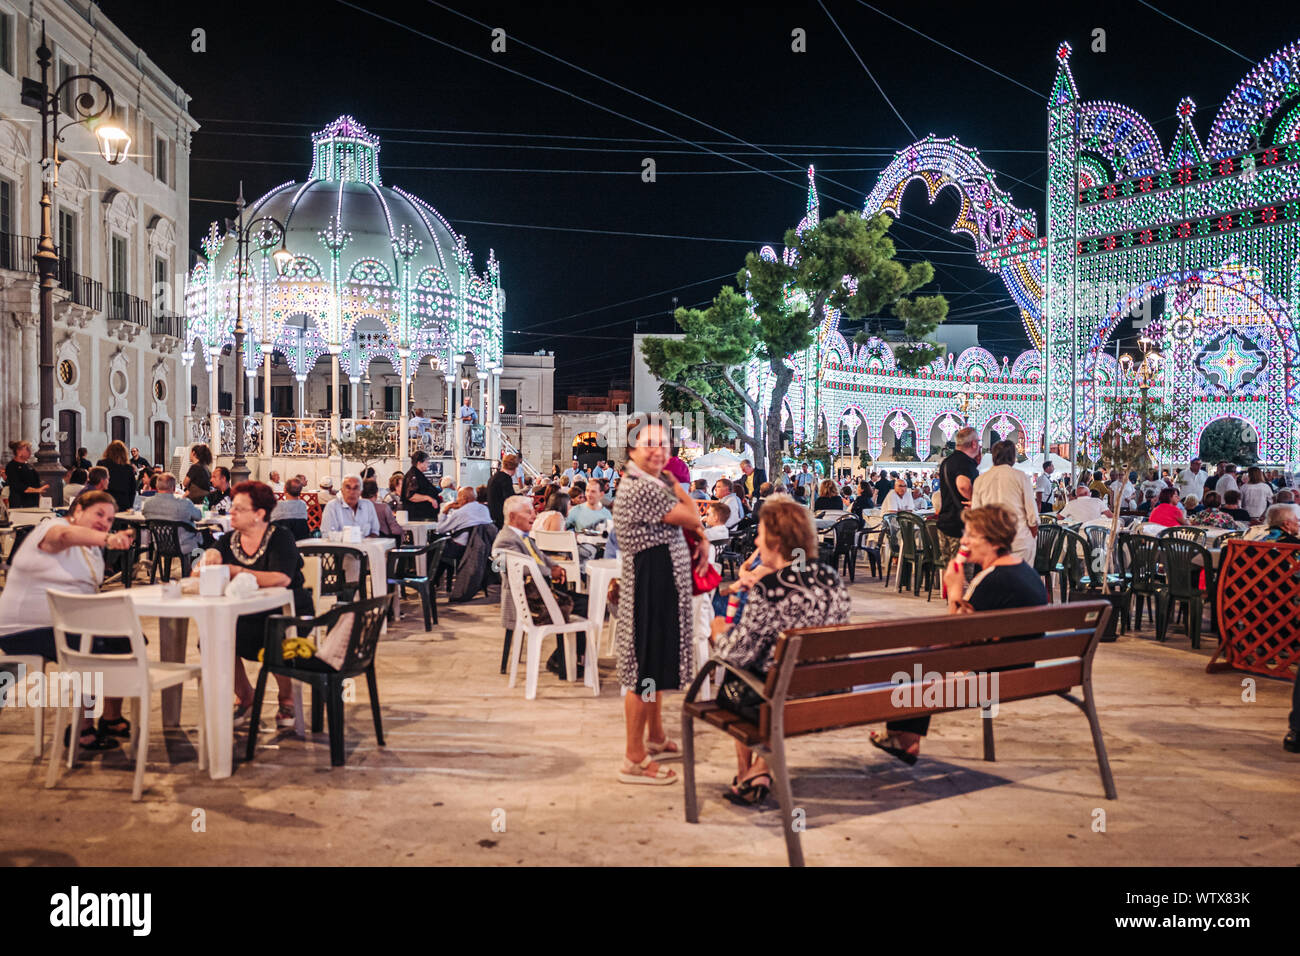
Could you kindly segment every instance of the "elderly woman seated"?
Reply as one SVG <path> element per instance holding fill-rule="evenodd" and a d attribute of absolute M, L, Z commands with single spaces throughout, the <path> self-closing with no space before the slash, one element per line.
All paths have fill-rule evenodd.
<path fill-rule="evenodd" d="M 729 626 L 724 617 L 714 617 L 710 635 L 717 657 L 762 679 L 772 664 L 777 636 L 786 628 L 847 623 L 850 603 L 846 589 L 833 568 L 808 557 L 818 554 L 816 534 L 808 510 L 792 501 L 768 498 L 759 514 L 756 542 L 762 565 L 742 577 L 741 584 L 748 589 L 747 607 L 739 622 Z M 738 774 L 724 796 L 736 804 L 752 806 L 764 801 L 772 781 L 767 763 L 737 741 Z M 735 675 L 728 674 L 723 680 L 717 697 L 719 705 L 749 720 L 757 720 L 760 697 Z"/>
<path fill-rule="evenodd" d="M 1012 552 L 1018 529 L 1017 519 L 1010 510 L 1000 505 L 991 504 L 983 507 L 967 509 L 962 516 L 965 526 L 960 546 L 969 553 L 969 562 L 980 567 L 980 571 L 967 585 L 964 567 L 955 560 L 944 570 L 944 583 L 951 614 L 1047 605 L 1048 597 L 1041 578 L 1030 564 Z M 888 722 L 886 735 L 872 735 L 871 741 L 877 747 L 909 764 L 915 764 L 920 752 L 920 741 L 928 731 L 930 716 Z"/>
<path fill-rule="evenodd" d="M 1221 507 L 1221 496 L 1215 491 L 1211 490 L 1204 493 L 1202 501 L 1203 508 L 1189 518 L 1189 523 L 1194 526 L 1200 527 L 1221 528 L 1229 530 L 1237 530 L 1236 521 L 1225 511 Z"/>
<path fill-rule="evenodd" d="M 1265 516 L 1269 531 L 1263 540 L 1273 541 L 1290 544 L 1300 544 L 1300 506 L 1293 503 L 1272 504 L 1268 509 Z"/>

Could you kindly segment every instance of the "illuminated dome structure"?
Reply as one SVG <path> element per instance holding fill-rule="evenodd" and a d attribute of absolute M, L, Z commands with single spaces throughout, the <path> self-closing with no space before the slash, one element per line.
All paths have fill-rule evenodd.
<path fill-rule="evenodd" d="M 383 185 L 379 167 L 380 139 L 350 116 L 342 116 L 312 136 L 312 164 L 305 181 L 280 184 L 245 209 L 244 222 L 251 225 L 241 284 L 236 273 L 237 235 L 213 223 L 202 244 L 203 255 L 190 274 L 186 298 L 187 331 L 185 361 L 202 352 L 211 374 L 213 361 L 235 338 L 237 288 L 242 288 L 246 371 L 251 375 L 273 352 L 282 355 L 301 384 L 322 355 L 338 356 L 338 369 L 354 383 L 366 375 L 372 359 L 384 357 L 395 370 L 412 369 L 429 359 L 450 377 L 458 363 L 472 364 L 482 373 L 499 373 L 503 359 L 502 317 L 505 303 L 498 262 L 490 251 L 484 273 L 476 273 L 465 239 L 430 204 L 400 188 Z M 282 276 L 278 272 L 274 254 L 283 247 L 293 256 Z M 284 225 L 283 243 L 278 229 L 262 216 Z"/>

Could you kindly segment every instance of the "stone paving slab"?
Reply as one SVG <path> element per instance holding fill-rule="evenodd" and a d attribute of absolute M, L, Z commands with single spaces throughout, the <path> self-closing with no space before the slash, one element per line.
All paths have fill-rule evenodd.
<path fill-rule="evenodd" d="M 122 751 L 85 759 L 52 790 L 43 789 L 45 763 L 32 760 L 31 714 L 23 708 L 0 712 L 0 864 L 163 865 L 785 865 L 778 811 L 738 809 L 720 797 L 736 766 L 730 739 L 714 731 L 697 733 L 701 823 L 684 823 L 682 786 L 634 788 L 615 781 L 623 744 L 622 708 L 611 657 L 601 661 L 601 695 L 542 673 L 537 700 L 524 701 L 522 672 L 514 690 L 498 672 L 501 644 L 497 603 L 481 598 L 467 605 L 439 605 L 441 624 L 426 634 L 416 613 L 391 628 L 379 649 L 378 679 L 388 746 L 376 747 L 364 683 L 346 709 L 348 763 L 331 769 L 326 736 L 263 733 L 257 757 L 220 782 L 197 770 L 194 694 L 186 693 L 181 730 L 153 736 L 143 802 L 130 802 L 131 769 Z M 998 761 L 984 763 L 977 712 L 937 716 L 920 762 L 911 769 L 871 748 L 866 727 L 798 738 L 788 744 L 796 803 L 806 811 L 805 858 L 813 865 L 1293 865 L 1300 856 L 1300 758 L 1281 751 L 1291 686 L 1261 679 L 1253 704 L 1241 701 L 1243 674 L 1205 674 L 1214 638 L 1195 651 L 1180 633 L 1159 645 L 1150 630 L 1099 648 L 1094 679 L 1119 800 L 1105 801 L 1084 715 L 1065 701 L 1044 699 L 1007 704 L 995 722 Z M 942 614 L 943 603 L 899 594 L 861 576 L 851 588 L 854 620 Z M 666 696 L 665 717 L 671 735 L 680 733 L 680 694 Z M 202 810 L 205 829 L 196 833 L 194 810 Z"/>

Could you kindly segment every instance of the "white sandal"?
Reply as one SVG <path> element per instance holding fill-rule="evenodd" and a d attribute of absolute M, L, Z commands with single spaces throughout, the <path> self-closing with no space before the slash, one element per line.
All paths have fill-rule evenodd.
<path fill-rule="evenodd" d="M 637 785 L 652 785 L 659 786 L 672 784 L 678 779 L 675 773 L 659 765 L 653 761 L 651 755 L 647 755 L 641 762 L 635 763 L 629 759 L 624 761 L 624 769 L 620 770 L 618 778 L 621 783 Z M 649 772 L 649 767 L 653 764 L 656 768 L 653 773 Z"/>

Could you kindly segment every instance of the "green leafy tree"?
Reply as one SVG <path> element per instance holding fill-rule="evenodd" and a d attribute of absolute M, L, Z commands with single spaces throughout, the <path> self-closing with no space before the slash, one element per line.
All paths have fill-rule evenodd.
<path fill-rule="evenodd" d="M 937 356 L 937 347 L 918 341 L 947 317 L 947 303 L 943 296 L 907 298 L 911 293 L 933 280 L 934 269 L 927 261 L 905 265 L 895 260 L 895 246 L 887 235 L 891 219 L 882 213 L 865 219 L 856 213 L 841 211 L 800 234 L 790 229 L 785 236 L 786 247 L 794 252 L 794 264 L 767 260 L 751 252 L 737 279 L 748 294 L 758 317 L 763 348 L 761 358 L 769 363 L 774 387 L 767 414 L 768 461 L 774 465 L 780 462 L 779 430 L 783 403 L 795 371 L 784 359 L 814 345 L 814 332 L 825 321 L 828 310 L 838 310 L 842 321 L 850 322 L 877 315 L 886 308 L 904 320 L 911 347 L 898 354 L 899 366 L 913 371 Z"/>
<path fill-rule="evenodd" d="M 1206 462 L 1228 461 L 1247 466 L 1255 464 L 1258 460 L 1257 443 L 1244 441 L 1245 423 L 1238 419 L 1221 419 L 1210 423 L 1203 431 L 1200 439 L 1199 456 Z"/>
<path fill-rule="evenodd" d="M 331 439 L 332 450 L 346 461 L 361 462 L 363 471 L 373 463 L 396 456 L 395 444 L 388 431 L 382 428 L 364 427 L 356 428 L 352 439 Z"/>
<path fill-rule="evenodd" d="M 763 346 L 746 298 L 730 286 L 724 286 L 706 310 L 678 308 L 674 316 L 685 337 L 681 339 L 650 337 L 642 341 L 642 355 L 649 369 L 661 382 L 661 395 L 673 394 L 663 407 L 670 412 L 705 412 L 707 428 L 717 435 L 727 429 L 751 447 L 756 460 L 761 459 L 766 448 L 763 429 L 765 418 L 759 403 L 746 392 L 743 375 L 744 367 Z M 746 429 L 745 409 L 750 411 L 754 427 Z"/>

